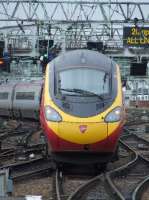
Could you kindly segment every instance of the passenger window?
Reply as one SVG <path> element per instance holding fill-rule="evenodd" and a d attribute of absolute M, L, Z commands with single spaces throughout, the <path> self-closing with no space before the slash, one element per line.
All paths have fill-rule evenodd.
<path fill-rule="evenodd" d="M 4 100 L 8 99 L 8 92 L 1 92 L 0 95 L 0 100 Z"/>
<path fill-rule="evenodd" d="M 33 92 L 17 92 L 16 95 L 16 100 L 34 100 L 35 93 Z"/>

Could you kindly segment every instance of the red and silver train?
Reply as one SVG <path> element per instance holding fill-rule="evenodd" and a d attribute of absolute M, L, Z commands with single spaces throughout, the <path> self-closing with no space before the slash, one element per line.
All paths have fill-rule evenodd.
<path fill-rule="evenodd" d="M 76 50 L 67 52 L 59 56 L 47 65 L 44 86 L 42 96 L 42 100 L 40 108 L 40 121 L 48 142 L 48 149 L 54 160 L 58 162 L 81 163 L 108 163 L 115 154 L 116 156 L 117 150 L 118 140 L 122 131 L 124 120 L 124 110 L 122 96 L 122 90 L 119 66 L 104 55 L 94 51 L 84 50 Z"/>
<path fill-rule="evenodd" d="M 44 84 L 43 81 L 17 82 L 0 83 L 0 115 L 11 116 L 17 118 L 28 118 L 39 119 L 39 108 L 40 110 L 40 122 L 47 139 L 49 153 L 56 162 L 83 163 L 108 163 L 117 152 L 118 140 L 122 131 L 124 120 L 124 110 L 122 96 L 122 90 L 119 66 L 106 56 L 94 51 L 84 50 L 74 50 L 60 55 L 47 65 Z"/>

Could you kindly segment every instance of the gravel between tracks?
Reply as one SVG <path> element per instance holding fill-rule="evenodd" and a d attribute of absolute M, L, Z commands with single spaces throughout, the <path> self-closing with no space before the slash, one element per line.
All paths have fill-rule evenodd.
<path fill-rule="evenodd" d="M 31 179 L 29 178 L 26 180 L 18 181 L 20 182 L 15 181 L 14 183 L 14 187 L 13 196 L 16 197 L 28 195 L 37 195 L 42 196 L 42 199 L 45 200 L 52 200 L 52 178 L 50 177 L 36 177 Z"/>

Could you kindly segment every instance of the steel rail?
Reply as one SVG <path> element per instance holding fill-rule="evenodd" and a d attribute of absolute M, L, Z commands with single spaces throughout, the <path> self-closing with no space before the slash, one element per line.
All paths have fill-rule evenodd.
<path fill-rule="evenodd" d="M 56 188 L 56 199 L 58 200 L 62 200 L 61 195 L 61 190 L 60 192 L 61 188 L 60 189 L 62 182 L 62 176 L 61 178 L 60 173 L 63 173 L 61 172 L 57 169 L 56 172 L 56 178 L 55 176 L 56 180 L 55 179 L 56 183 L 55 181 L 56 186 L 55 184 Z"/>
<path fill-rule="evenodd" d="M 10 172 L 10 177 L 14 180 L 19 180 L 28 176 L 34 175 L 36 174 L 40 174 L 46 172 L 50 170 L 52 170 L 52 165 L 50 159 L 49 161 L 43 158 L 38 158 L 40 159 L 36 159 L 29 162 L 27 162 L 16 164 L 9 166 Z"/>
<path fill-rule="evenodd" d="M 116 196 L 118 199 L 122 200 L 126 200 L 122 193 L 120 192 L 113 182 L 111 178 L 111 176 L 114 172 L 116 174 L 120 171 L 124 169 L 130 168 L 128 167 L 130 166 L 136 162 L 138 158 L 138 156 L 135 151 L 126 144 L 121 140 L 120 139 L 121 145 L 122 143 L 124 147 L 125 145 L 125 148 L 131 151 L 132 153 L 133 151 L 133 157 L 131 161 L 120 167 L 116 169 L 106 173 L 105 175 L 106 179 L 107 182 L 113 191 L 113 192 Z"/>
<path fill-rule="evenodd" d="M 112 194 L 110 190 L 108 189 L 107 191 L 107 188 L 105 184 L 105 179 L 104 174 L 100 174 L 102 175 L 99 175 L 91 179 L 84 184 L 79 187 L 69 196 L 67 200 L 73 200 L 80 199 L 82 200 L 84 195 L 85 194 L 89 192 L 89 190 L 93 189 L 94 187 L 98 185 L 98 190 L 100 187 L 100 193 L 99 191 L 100 196 L 102 195 L 101 199 L 107 199 L 107 196 L 112 199 L 113 199 L 114 196 L 115 198 L 115 194 Z"/>
<path fill-rule="evenodd" d="M 144 190 L 146 190 L 144 189 L 149 187 L 149 175 L 147 178 L 140 183 L 134 191 L 132 195 L 132 200 L 138 200 L 142 199 L 142 195 Z"/>
<path fill-rule="evenodd" d="M 132 133 L 128 135 L 125 135 L 122 137 L 121 138 L 122 141 L 129 146 L 141 157 L 148 161 L 149 161 L 149 153 L 148 155 L 149 149 L 149 141 L 148 141 L 141 137 L 136 135 L 137 134 Z"/>
<path fill-rule="evenodd" d="M 127 178 L 127 173 L 129 176 L 129 172 L 132 170 L 135 170 L 135 166 L 139 166 L 139 162 L 143 164 L 142 166 L 145 166 L 145 162 L 146 163 L 148 167 L 149 160 L 145 159 L 144 158 L 144 157 L 139 154 L 128 144 L 121 140 L 122 143 L 133 152 L 135 156 L 133 160 L 123 166 L 120 167 L 112 171 L 106 173 L 106 178 L 108 183 L 113 190 L 116 194 L 119 199 L 124 200 L 127 198 L 130 198 L 130 192 L 131 192 L 131 196 L 133 196 L 135 195 L 135 199 L 137 195 L 136 194 L 139 194 L 135 191 L 139 191 L 139 188 L 144 186 L 143 185 L 146 183 L 146 174 L 143 174 L 147 172 L 143 171 L 142 174 L 143 172 L 142 176 L 140 177 L 135 177 L 135 174 L 133 175 L 135 178 L 136 179 L 138 178 L 138 181 L 143 178 L 144 178 L 144 180 L 136 186 L 134 185 L 133 191 L 130 191 L 129 190 L 128 194 L 124 194 L 122 190 L 116 186 L 112 179 L 120 176 L 123 176 L 123 180 L 126 175 Z M 124 136 L 123 135 L 122 139 L 125 138 L 129 138 L 132 134 Z M 145 140 L 141 138 L 140 138 L 139 139 L 143 141 Z"/>
<path fill-rule="evenodd" d="M 132 198 L 132 196 L 135 190 L 142 181 L 142 179 L 145 180 L 148 176 L 149 170 L 148 165 L 149 167 L 149 162 L 145 160 L 141 157 L 138 155 L 136 160 L 132 162 L 129 163 L 129 164 L 117 169 L 107 173 L 107 177 L 108 182 L 114 189 L 118 191 L 117 194 L 119 194 L 119 198 L 122 200 L 128 199 Z M 140 166 L 142 168 L 140 169 L 139 168 Z M 139 173 L 138 174 L 138 169 L 139 171 Z M 117 184 L 115 183 L 118 182 Z M 125 189 L 124 187 L 125 184 Z M 127 178 L 128 176 L 128 180 Z M 126 183 L 127 181 L 127 185 Z M 141 172 L 141 175 L 140 173 Z"/>

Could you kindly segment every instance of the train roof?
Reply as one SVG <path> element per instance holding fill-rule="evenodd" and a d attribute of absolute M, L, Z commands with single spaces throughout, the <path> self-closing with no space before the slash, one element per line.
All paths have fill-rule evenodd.
<path fill-rule="evenodd" d="M 113 61 L 111 59 L 104 55 L 96 51 L 86 50 L 74 50 L 72 51 L 71 51 L 63 53 L 60 55 L 55 59 L 51 62 L 53 63 L 56 70 L 57 71 L 67 69 L 75 66 L 76 67 L 85 67 L 98 68 L 105 71 L 111 71 Z"/>

